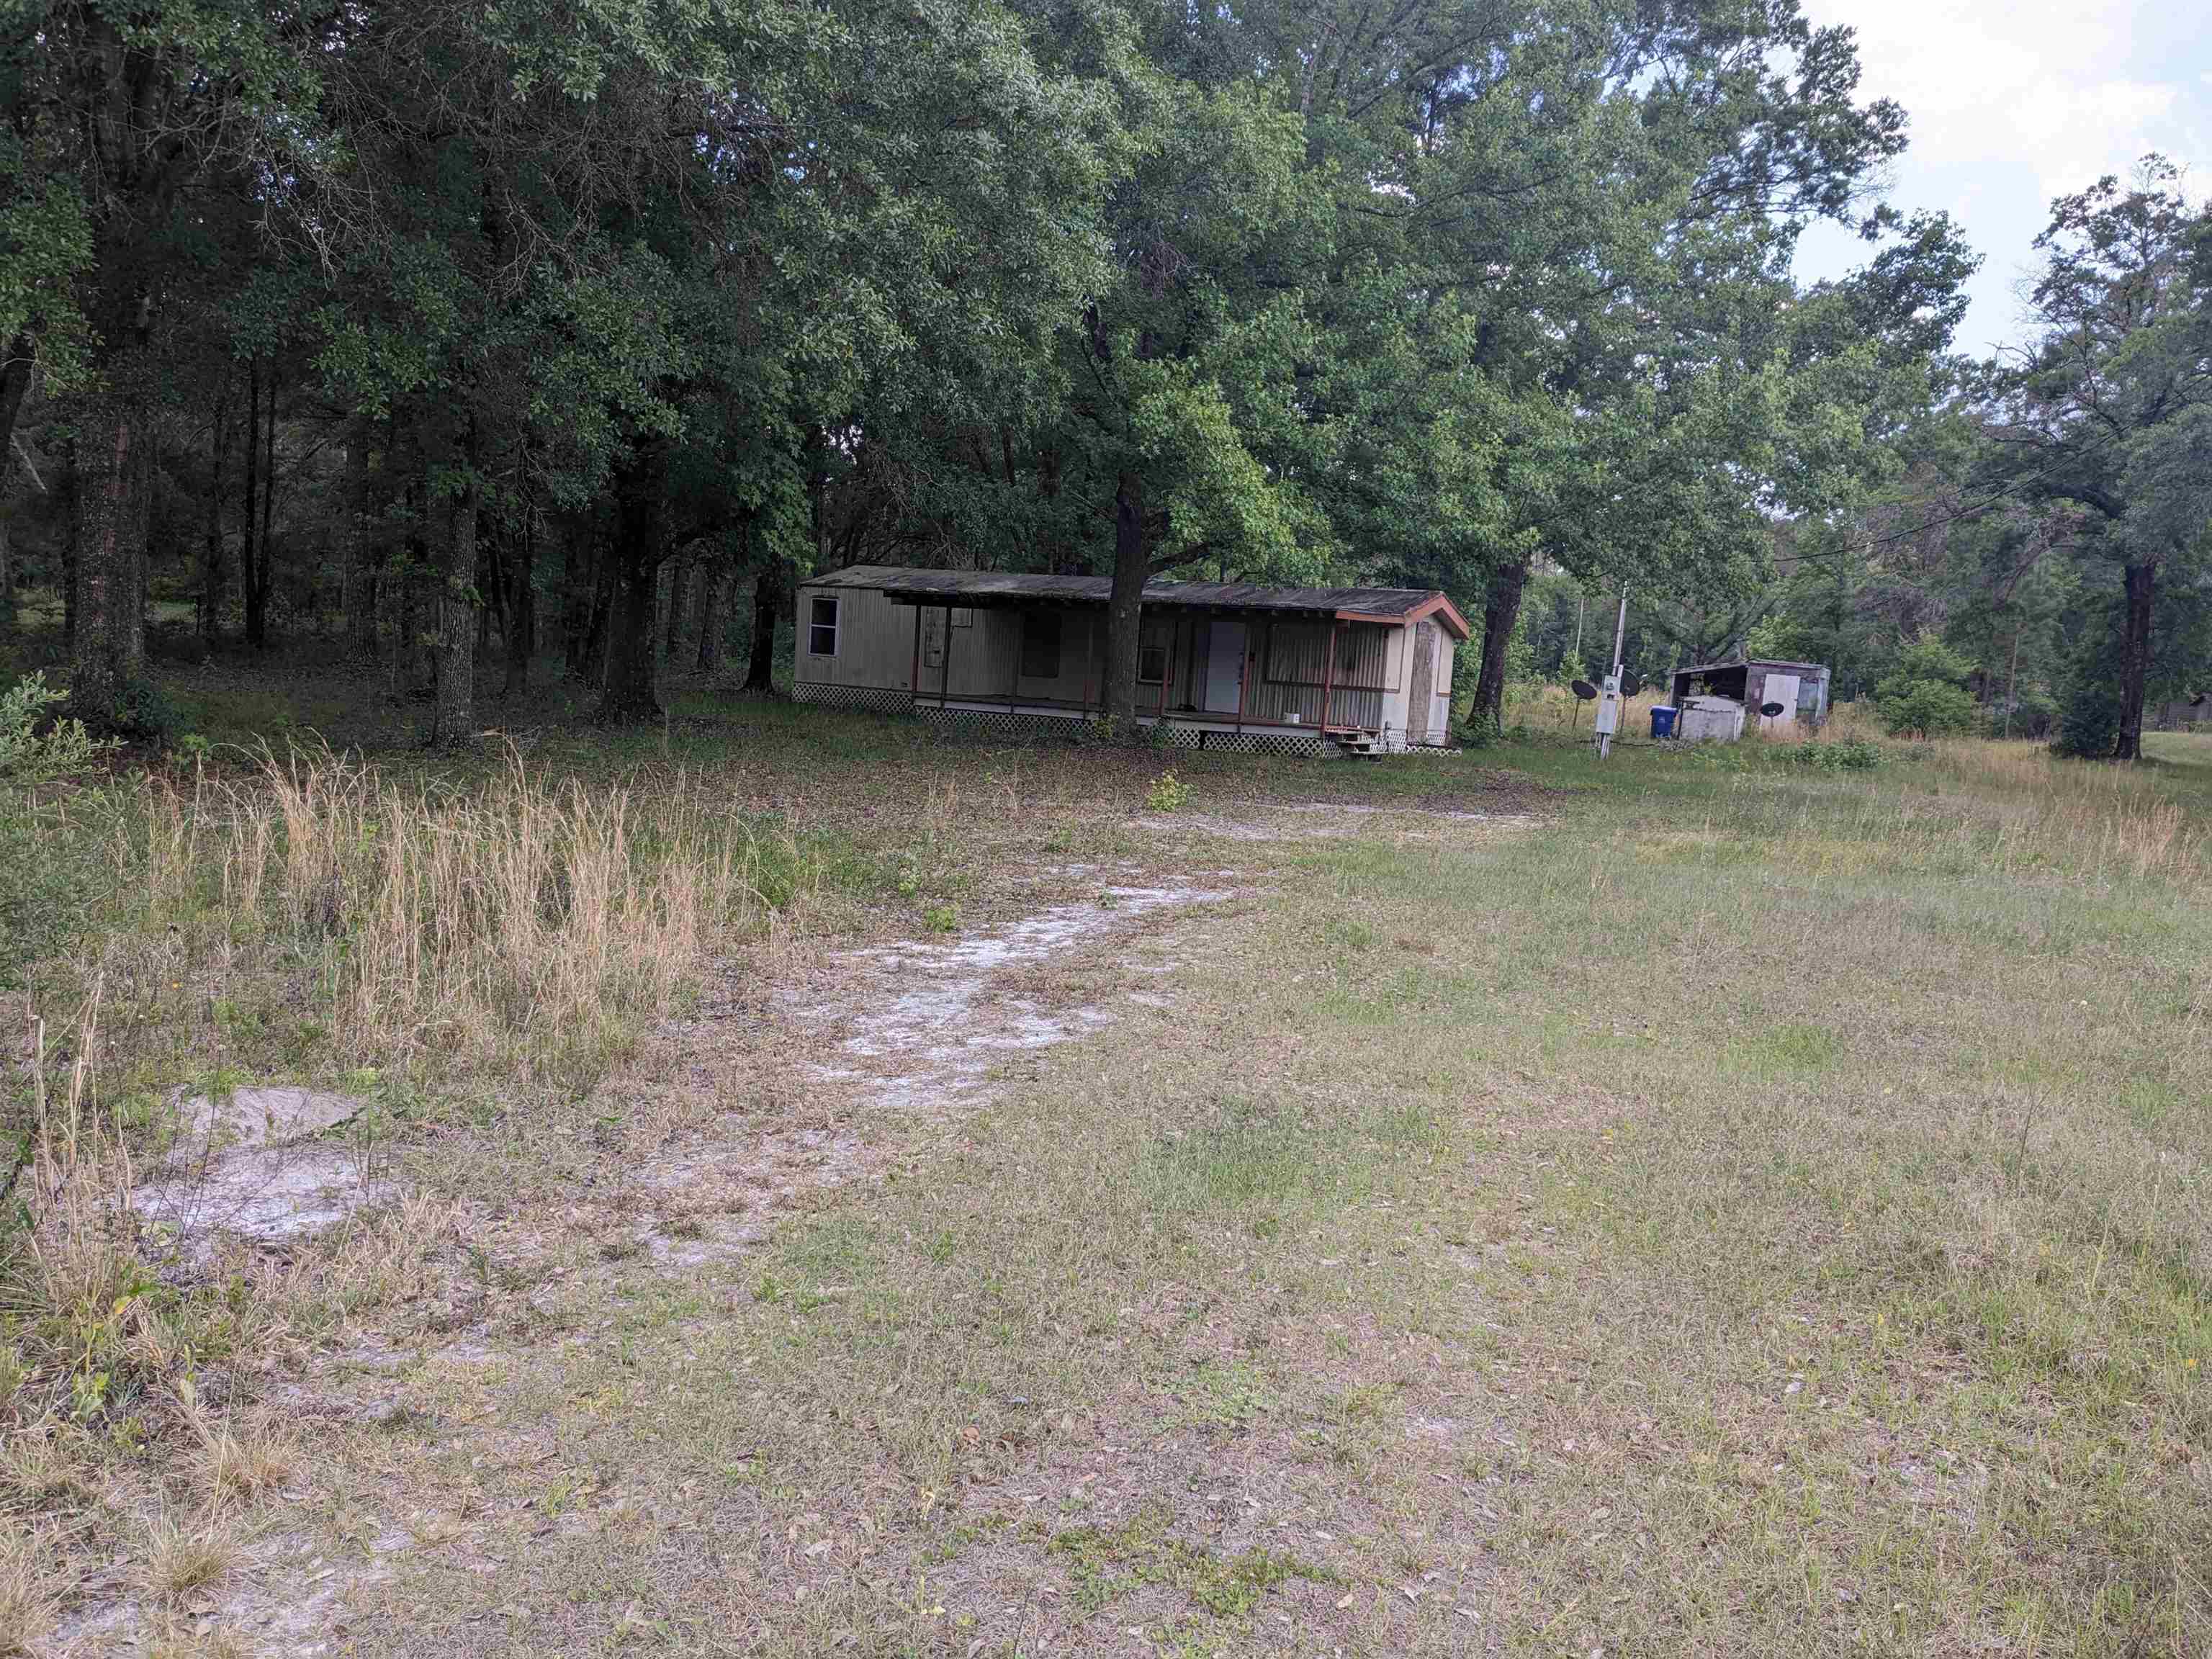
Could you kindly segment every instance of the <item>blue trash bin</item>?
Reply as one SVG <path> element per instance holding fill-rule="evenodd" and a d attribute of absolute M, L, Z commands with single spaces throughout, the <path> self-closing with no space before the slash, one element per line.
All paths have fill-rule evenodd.
<path fill-rule="evenodd" d="M 1651 734 L 1655 740 L 1673 737 L 1678 710 L 1674 707 L 1660 705 L 1653 707 L 1650 712 Z"/>

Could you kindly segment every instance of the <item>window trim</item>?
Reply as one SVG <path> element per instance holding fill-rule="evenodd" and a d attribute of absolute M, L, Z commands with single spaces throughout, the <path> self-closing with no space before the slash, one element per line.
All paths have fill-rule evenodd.
<path fill-rule="evenodd" d="M 820 659 L 835 659 L 838 655 L 842 640 L 842 595 L 817 593 L 811 595 L 807 625 L 806 655 Z M 830 646 L 827 652 L 817 648 L 818 633 L 826 627 L 830 634 Z M 819 620 L 819 608 L 825 605 L 830 606 L 831 617 L 827 624 Z"/>
<path fill-rule="evenodd" d="M 1147 643 L 1140 641 L 1138 654 L 1137 684 L 1156 686 L 1164 684 L 1168 661 L 1168 645 L 1164 641 Z M 1159 665 L 1158 672 L 1148 677 L 1146 672 L 1146 656 L 1157 653 Z"/>

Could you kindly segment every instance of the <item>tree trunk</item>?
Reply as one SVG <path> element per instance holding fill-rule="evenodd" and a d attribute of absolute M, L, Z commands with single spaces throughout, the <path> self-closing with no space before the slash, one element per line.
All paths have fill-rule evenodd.
<path fill-rule="evenodd" d="M 15 461 L 13 429 L 30 383 L 34 340 L 27 330 L 9 342 L 0 362 L 0 637 L 12 636 L 16 623 L 7 498 Z"/>
<path fill-rule="evenodd" d="M 77 551 L 82 518 L 82 489 L 77 459 L 83 447 L 73 433 L 62 438 L 63 465 L 56 488 L 60 499 L 59 514 L 64 526 L 62 543 L 62 588 L 64 599 L 64 649 L 73 653 L 76 634 L 77 598 Z"/>
<path fill-rule="evenodd" d="M 1469 717 L 1470 724 L 1501 729 L 1509 645 L 1517 618 L 1530 563 L 1526 555 L 1513 559 L 1493 573 L 1486 592 L 1483 637 L 1478 682 Z"/>
<path fill-rule="evenodd" d="M 599 538 L 596 527 L 571 523 L 563 538 L 563 568 L 561 623 L 565 672 L 570 679 L 584 680 L 588 674 L 590 640 L 597 587 L 597 565 Z"/>
<path fill-rule="evenodd" d="M 604 724 L 620 724 L 657 718 L 662 712 L 657 700 L 654 626 L 663 547 L 663 481 L 660 469 L 650 457 L 641 457 L 617 480 L 617 532 L 611 561 L 617 568 L 605 680 L 596 718 Z"/>
<path fill-rule="evenodd" d="M 259 489 L 262 422 L 259 365 L 257 358 L 249 362 L 249 402 L 246 435 L 245 509 L 242 524 L 240 565 L 245 616 L 245 637 L 249 646 L 258 647 L 265 642 L 265 617 L 263 607 L 263 594 L 255 574 L 257 561 L 257 508 Z"/>
<path fill-rule="evenodd" d="M 394 653 L 393 679 L 405 695 L 413 697 L 425 684 L 424 657 L 426 641 L 421 625 L 421 610 L 425 579 L 431 565 L 427 526 L 433 507 L 429 492 L 427 462 L 418 449 L 411 458 L 412 473 L 406 489 L 407 521 L 404 558 L 401 562 L 398 650 Z M 433 624 L 437 617 L 434 605 Z"/>
<path fill-rule="evenodd" d="M 2153 607 L 2156 566 L 2150 564 L 2130 564 L 2124 569 L 2126 613 L 2121 668 L 2121 711 L 2115 757 L 2124 761 L 2142 758 L 2142 737 L 2145 702 L 2151 662 Z"/>
<path fill-rule="evenodd" d="M 258 559 L 253 572 L 257 605 L 262 621 L 262 635 L 252 641 L 258 646 L 264 641 L 269 598 L 273 589 L 273 503 L 277 484 L 276 461 L 276 398 L 275 364 L 271 363 L 263 427 L 262 497 Z"/>
<path fill-rule="evenodd" d="M 71 692 L 83 712 L 111 724 L 120 712 L 122 694 L 143 672 L 143 647 L 138 586 L 129 567 L 143 551 L 134 543 L 136 483 L 143 471 L 138 449 L 143 447 L 131 399 L 111 392 L 87 403 L 77 448 L 78 491 L 72 588 L 75 623 L 71 642 Z"/>
<path fill-rule="evenodd" d="M 653 636 L 658 583 L 657 564 L 642 550 L 627 545 L 617 550 L 620 568 L 612 611 L 605 682 L 596 718 L 604 724 L 618 724 L 656 719 L 662 712 L 657 700 Z"/>
<path fill-rule="evenodd" d="M 700 562 L 698 610 L 699 641 L 696 665 L 702 674 L 716 672 L 721 666 L 722 607 L 728 572 L 726 553 L 720 550 Z"/>
<path fill-rule="evenodd" d="M 780 582 L 776 560 L 771 559 L 761 566 L 756 580 L 748 672 L 743 690 L 764 693 L 772 690 L 776 623 L 780 609 Z"/>
<path fill-rule="evenodd" d="M 229 444 L 228 404 L 229 367 L 227 363 L 219 374 L 214 399 L 211 472 L 204 549 L 202 581 L 198 622 L 200 636 L 212 646 L 219 636 L 226 598 L 227 580 L 222 506 L 223 484 Z"/>
<path fill-rule="evenodd" d="M 665 659 L 672 672 L 677 668 L 682 642 L 694 559 L 685 557 L 670 562 L 664 653 Z"/>
<path fill-rule="evenodd" d="M 365 422 L 350 446 L 348 459 L 350 486 L 348 492 L 350 556 L 352 566 L 346 601 L 348 629 L 356 654 L 373 661 L 377 653 L 382 545 L 371 502 L 368 431 Z"/>
<path fill-rule="evenodd" d="M 1143 529 L 1144 487 L 1141 477 L 1130 469 L 1118 474 L 1115 500 L 1115 551 L 1109 599 L 1103 705 L 1107 718 L 1118 727 L 1133 722 L 1140 640 L 1142 592 L 1150 569 Z"/>
<path fill-rule="evenodd" d="M 584 647 L 584 675 L 588 684 L 598 689 L 605 686 L 614 611 L 617 603 L 622 561 L 616 538 L 611 537 L 599 539 L 593 567 L 593 584 L 591 615 Z"/>
<path fill-rule="evenodd" d="M 520 544 L 514 557 L 507 611 L 507 669 L 501 696 L 510 696 L 526 692 L 532 660 L 536 648 L 536 592 L 534 579 L 535 544 L 533 517 L 526 501 L 523 507 Z"/>
<path fill-rule="evenodd" d="M 477 641 L 478 603 L 476 592 L 479 505 L 472 468 L 468 481 L 451 506 L 445 558 L 437 593 L 434 643 L 434 714 L 431 740 L 433 746 L 454 747 L 466 741 L 473 728 L 473 675 Z"/>
<path fill-rule="evenodd" d="M 14 459 L 13 441 L 14 427 L 30 385 L 35 343 L 27 330 L 8 343 L 3 358 L 0 358 L 0 480 L 3 480 Z"/>
<path fill-rule="evenodd" d="M 1061 479 L 1061 462 L 1057 450 L 1048 445 L 1040 451 L 1036 464 L 1037 484 L 1045 532 L 1047 570 L 1052 574 L 1080 569 L 1079 562 L 1070 558 L 1065 549 L 1057 505 Z"/>
<path fill-rule="evenodd" d="M 27 330 L 8 343 L 4 357 L 0 359 L 0 636 L 13 635 L 15 623 L 9 524 L 7 515 L 7 498 L 15 461 L 13 429 L 30 383 L 33 341 Z"/>

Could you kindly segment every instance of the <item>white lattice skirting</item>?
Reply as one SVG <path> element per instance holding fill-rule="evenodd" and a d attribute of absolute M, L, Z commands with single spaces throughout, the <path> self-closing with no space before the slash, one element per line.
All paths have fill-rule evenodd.
<path fill-rule="evenodd" d="M 1083 729 L 1083 722 L 1068 717 L 1006 711 L 925 707 L 915 711 L 923 719 L 942 724 L 963 736 L 990 736 L 1018 740 L 1055 738 L 1074 739 Z M 1232 753 L 1279 753 L 1314 755 L 1322 751 L 1316 735 L 1270 732 L 1223 732 L 1167 722 L 1160 740 L 1165 746 Z"/>
<path fill-rule="evenodd" d="M 793 685 L 793 700 L 803 703 L 890 713 L 912 713 L 966 737 L 998 738 L 1018 741 L 1057 738 L 1072 740 L 1080 734 L 1085 722 L 1069 716 L 975 708 L 914 708 L 911 693 L 904 690 L 800 682 Z M 1319 754 L 1324 751 L 1318 734 L 1279 732 L 1233 732 L 1189 726 L 1169 721 L 1160 739 L 1166 746 L 1233 753 Z"/>
<path fill-rule="evenodd" d="M 903 690 L 838 685 L 819 683 L 799 682 L 793 685 L 793 700 L 799 702 L 901 713 L 908 712 L 912 702 L 912 693 Z"/>

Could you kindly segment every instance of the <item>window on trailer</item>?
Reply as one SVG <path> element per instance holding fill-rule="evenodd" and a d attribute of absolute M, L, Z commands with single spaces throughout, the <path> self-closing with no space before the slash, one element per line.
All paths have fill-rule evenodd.
<path fill-rule="evenodd" d="M 808 649 L 810 656 L 835 657 L 837 652 L 841 600 L 836 596 L 816 596 L 811 601 Z"/>
<path fill-rule="evenodd" d="M 1159 685 L 1164 678 L 1168 650 L 1164 643 L 1148 643 L 1140 645 L 1139 659 L 1138 678 L 1139 684 Z"/>
<path fill-rule="evenodd" d="M 1020 672 L 1024 678 L 1057 679 L 1061 670 L 1062 617 L 1058 612 L 1025 612 L 1023 622 Z"/>

